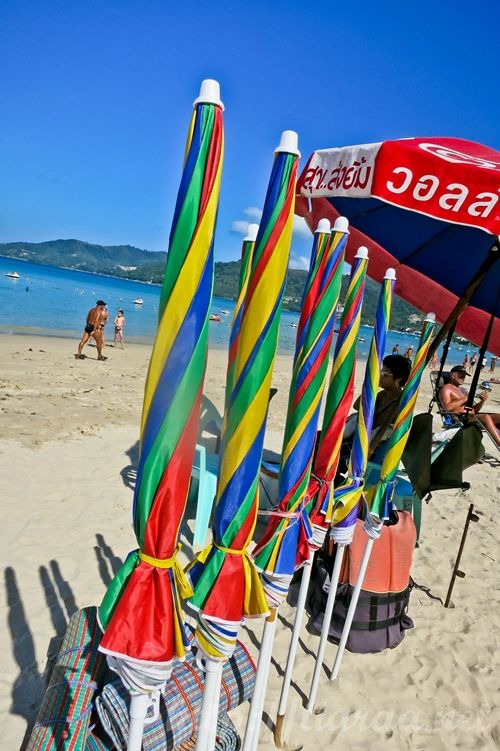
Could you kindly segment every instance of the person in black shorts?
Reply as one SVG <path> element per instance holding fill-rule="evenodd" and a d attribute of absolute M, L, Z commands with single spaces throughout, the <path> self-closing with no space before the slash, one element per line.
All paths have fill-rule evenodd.
<path fill-rule="evenodd" d="M 102 354 L 103 344 L 103 330 L 106 319 L 107 321 L 106 308 L 106 303 L 102 300 L 98 300 L 95 307 L 90 310 L 87 315 L 83 335 L 78 347 L 78 353 L 74 356 L 78 359 L 86 359 L 82 353 L 83 348 L 87 343 L 92 335 L 95 339 L 98 355 L 98 360 L 106 360 L 107 358 Z"/>

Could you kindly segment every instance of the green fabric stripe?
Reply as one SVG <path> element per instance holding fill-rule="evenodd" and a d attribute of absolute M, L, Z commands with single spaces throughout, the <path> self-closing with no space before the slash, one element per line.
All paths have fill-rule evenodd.
<path fill-rule="evenodd" d="M 262 254 L 263 250 L 266 246 L 279 216 L 282 212 L 285 201 L 287 189 L 290 179 L 290 174 L 295 162 L 296 156 L 292 155 L 287 155 L 282 174 L 282 179 L 277 199 L 268 223 L 264 230 L 258 246 L 255 244 L 252 262 L 252 272 L 256 267 Z"/>
<path fill-rule="evenodd" d="M 224 562 L 226 554 L 214 547 L 212 547 L 213 552 L 208 562 L 205 562 L 203 571 L 197 583 L 194 594 L 189 600 L 192 605 L 198 608 L 202 608 L 215 583 Z"/>
<path fill-rule="evenodd" d="M 228 442 L 245 416 L 251 402 L 260 388 L 269 369 L 269 365 L 274 358 L 277 346 L 277 341 L 281 308 L 281 300 L 273 320 L 255 355 L 254 359 L 234 400 L 231 404 L 227 419 L 226 437 Z"/>
<path fill-rule="evenodd" d="M 193 400 L 199 389 L 204 377 L 208 336 L 208 316 L 201 334 L 197 342 L 190 361 L 179 384 L 178 388 L 166 413 L 144 465 L 135 518 L 136 523 L 135 530 L 139 545 L 142 547 L 144 531 L 158 485 L 182 434 L 193 405 Z"/>
<path fill-rule="evenodd" d="M 197 116 L 203 116 L 202 137 L 196 164 L 179 214 L 177 223 L 172 233 L 168 253 L 163 283 L 160 297 L 159 314 L 160 318 L 184 263 L 198 222 L 202 188 L 204 183 L 207 158 L 212 138 L 215 115 L 215 106 L 204 105 L 197 110 Z M 197 144 L 192 143 L 190 148 L 197 148 Z"/>
<path fill-rule="evenodd" d="M 135 550 L 125 560 L 109 585 L 98 611 L 100 623 L 105 631 L 112 616 L 113 612 L 130 577 L 139 562 L 138 554 Z"/>

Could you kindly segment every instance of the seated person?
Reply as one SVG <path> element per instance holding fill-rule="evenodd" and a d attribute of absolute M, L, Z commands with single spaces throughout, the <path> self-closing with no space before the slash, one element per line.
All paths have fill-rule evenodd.
<path fill-rule="evenodd" d="M 392 354 L 384 357 L 380 377 L 380 390 L 376 398 L 372 432 L 369 448 L 369 458 L 373 455 L 378 446 L 389 437 L 395 420 L 398 414 L 400 398 L 411 371 L 411 362 L 405 357 L 398 354 Z M 350 455 L 357 416 L 353 414 L 348 419 L 342 447 L 339 468 L 341 474 L 345 474 Z M 354 409 L 359 410 L 361 396 L 353 404 Z"/>
<path fill-rule="evenodd" d="M 466 407 L 468 395 L 467 391 L 462 388 L 465 378 L 469 375 L 463 366 L 458 365 L 451 368 L 449 382 L 441 387 L 438 393 L 438 397 L 444 410 L 459 415 L 468 415 L 468 419 L 478 421 L 482 423 L 498 448 L 500 445 L 500 438 L 499 434 L 500 422 L 500 414 L 490 413 L 478 414 L 482 408 L 488 397 L 488 392 L 483 391 L 478 394 L 478 401 L 470 408 Z"/>

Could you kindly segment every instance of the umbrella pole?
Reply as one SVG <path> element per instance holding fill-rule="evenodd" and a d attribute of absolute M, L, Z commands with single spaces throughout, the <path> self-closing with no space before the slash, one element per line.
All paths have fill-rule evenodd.
<path fill-rule="evenodd" d="M 330 681 L 334 681 L 338 676 L 342 659 L 357 605 L 362 585 L 364 580 L 374 541 L 374 538 L 369 537 L 366 544 L 362 559 L 356 584 L 352 594 L 350 603 L 340 640 L 332 671 L 330 677 Z"/>
<path fill-rule="evenodd" d="M 278 607 L 273 607 L 265 622 L 256 673 L 254 688 L 250 705 L 242 748 L 242 751 L 256 751 L 258 744 L 259 732 L 271 660 L 272 650 L 276 627 Z"/>
<path fill-rule="evenodd" d="M 311 550 L 309 559 L 304 565 L 298 599 L 296 607 L 296 613 L 287 660 L 285 674 L 282 685 L 275 727 L 274 736 L 275 745 L 279 747 L 283 746 L 283 739 L 282 734 L 287 702 L 293 671 L 299 639 L 301 626 L 302 622 L 312 569 L 312 564 L 315 552 Z"/>
<path fill-rule="evenodd" d="M 346 544 L 338 544 L 332 576 L 326 604 L 323 623 L 313 676 L 312 680 L 307 708 L 308 712 L 313 712 L 315 704 L 319 681 L 322 666 L 328 637 L 331 620 L 336 597 L 337 588 L 345 550 Z"/>
<path fill-rule="evenodd" d="M 457 577 L 464 578 L 465 574 L 459 567 L 467 535 L 470 522 L 478 522 L 479 518 L 477 514 L 473 513 L 474 508 L 474 504 L 470 504 L 457 556 L 444 605 L 445 609 L 449 607 L 452 593 L 454 586 L 455 580 Z"/>
<path fill-rule="evenodd" d="M 144 694 L 131 694 L 129 714 L 130 723 L 129 724 L 129 733 L 127 745 L 127 751 L 141 751 L 142 747 L 142 742 L 145 720 L 148 708 L 150 706 L 152 698 L 150 694 Z"/>
<path fill-rule="evenodd" d="M 217 661 L 207 658 L 205 664 L 205 675 L 203 699 L 198 725 L 195 751 L 211 751 L 215 748 L 219 700 L 223 667 L 222 662 Z"/>

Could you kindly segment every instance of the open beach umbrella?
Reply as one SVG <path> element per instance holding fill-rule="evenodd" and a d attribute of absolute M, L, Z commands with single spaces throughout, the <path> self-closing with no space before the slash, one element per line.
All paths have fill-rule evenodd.
<path fill-rule="evenodd" d="M 248 719 L 243 749 L 256 748 L 271 655 L 277 610 L 286 596 L 296 565 L 297 550 L 306 546 L 311 535 L 310 528 L 304 509 L 316 437 L 320 406 L 325 384 L 329 353 L 332 341 L 336 307 L 340 290 L 344 248 L 347 225 L 344 221 L 338 221 L 331 236 L 323 231 L 330 228 L 320 222 L 315 237 L 308 281 L 298 329 L 278 485 L 279 503 L 262 538 L 257 544 L 253 554 L 257 565 L 261 569 L 264 586 L 271 609 L 271 614 L 265 624 L 257 671 L 256 685 Z"/>
<path fill-rule="evenodd" d="M 214 748 L 216 723 L 222 665 L 233 653 L 242 618 L 268 615 L 269 609 L 258 573 L 247 549 L 255 528 L 258 510 L 260 469 L 272 374 L 278 340 L 280 312 L 285 285 L 293 222 L 293 210 L 298 162 L 297 133 L 285 131 L 276 152 L 262 215 L 252 255 L 235 354 L 231 388 L 227 401 L 212 532 L 214 541 L 187 567 L 194 591 L 189 603 L 198 610 L 196 641 L 205 659 L 206 679 L 196 747 L 197 751 Z"/>
<path fill-rule="evenodd" d="M 440 341 L 461 311 L 455 331 L 478 345 L 482 342 L 500 283 L 500 271 L 498 237 L 500 233 L 500 153 L 486 146 L 457 138 L 428 137 L 403 139 L 314 151 L 299 179 L 300 198 L 296 201 L 296 213 L 305 217 L 312 231 L 319 217 L 328 217 L 333 221 L 339 213 L 349 219 L 351 232 L 347 255 L 349 262 L 360 242 L 370 249 L 370 276 L 380 282 L 387 267 L 395 267 L 397 275 L 396 293 L 422 311 L 434 310 L 438 321 L 447 323 L 438 334 Z M 490 351 L 500 356 L 500 320 L 496 314 L 489 345 Z M 430 351 L 437 346 L 437 336 Z"/>
<path fill-rule="evenodd" d="M 107 654 L 110 667 L 119 674 L 131 694 L 131 721 L 129 749 L 140 748 L 146 707 L 152 692 L 159 690 L 168 678 L 175 658 L 183 660 L 188 643 L 184 630 L 180 598 L 192 593 L 177 558 L 179 532 L 186 505 L 197 435 L 208 342 L 208 321 L 213 281 L 213 243 L 222 168 L 223 144 L 222 105 L 217 81 L 204 81 L 194 111 L 188 135 L 183 174 L 175 208 L 159 311 L 159 322 L 146 381 L 141 428 L 140 455 L 134 497 L 133 520 L 139 548 L 131 552 L 111 583 L 99 609 L 99 621 L 104 631 L 99 649 Z"/>
<path fill-rule="evenodd" d="M 345 549 L 352 541 L 363 490 L 375 409 L 375 405 L 390 318 L 390 314 L 395 277 L 394 269 L 387 269 L 380 292 L 373 335 L 366 368 L 346 481 L 334 489 L 334 510 L 330 534 L 337 544 L 337 550 L 325 610 L 323 623 L 307 707 L 308 711 L 313 711 L 329 632 L 329 628 L 335 602 L 337 587 Z"/>
<path fill-rule="evenodd" d="M 367 491 L 365 495 L 368 507 L 364 528 L 368 536 L 356 583 L 352 595 L 330 678 L 331 682 L 338 677 L 342 659 L 374 542 L 380 537 L 383 521 L 389 518 L 394 491 L 397 472 L 411 428 L 417 397 L 435 323 L 434 314 L 429 313 L 424 321 L 419 343 L 409 376 L 400 399 L 399 410 L 383 461 L 378 483 L 373 491 Z"/>

